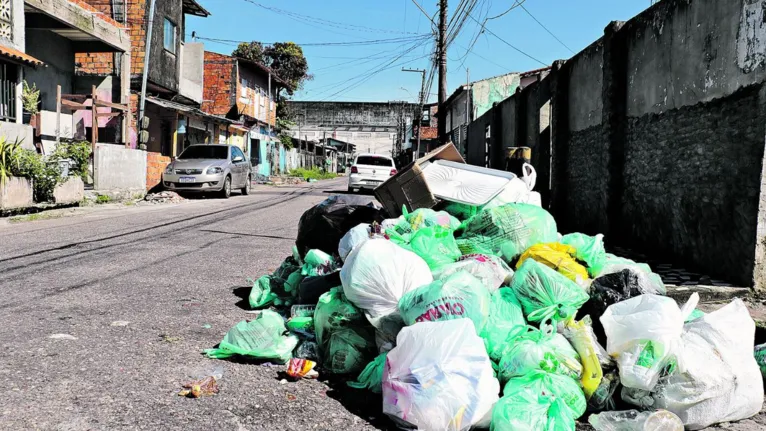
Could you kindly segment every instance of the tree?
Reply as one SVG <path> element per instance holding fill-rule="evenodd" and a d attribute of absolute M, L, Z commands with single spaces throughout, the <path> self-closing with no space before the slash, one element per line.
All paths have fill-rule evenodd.
<path fill-rule="evenodd" d="M 264 49 L 262 43 L 258 42 L 253 42 L 247 43 L 243 42 L 238 45 L 236 49 L 232 52 L 232 56 L 256 62 L 263 64 L 268 64 L 264 55 Z"/>
<path fill-rule="evenodd" d="M 277 76 L 291 84 L 294 90 L 301 89 L 305 81 L 313 79 L 313 76 L 308 73 L 308 63 L 300 46 L 292 42 L 280 42 L 268 47 L 264 50 L 264 54 L 269 61 L 268 65 L 274 72 Z"/>

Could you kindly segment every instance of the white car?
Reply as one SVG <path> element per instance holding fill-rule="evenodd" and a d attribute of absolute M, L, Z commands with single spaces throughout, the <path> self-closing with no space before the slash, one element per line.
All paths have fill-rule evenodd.
<path fill-rule="evenodd" d="M 348 188 L 348 192 L 357 192 L 362 189 L 374 189 L 381 184 L 397 173 L 394 162 L 392 158 L 384 155 L 374 154 L 359 154 L 352 165 L 349 177 Z"/>

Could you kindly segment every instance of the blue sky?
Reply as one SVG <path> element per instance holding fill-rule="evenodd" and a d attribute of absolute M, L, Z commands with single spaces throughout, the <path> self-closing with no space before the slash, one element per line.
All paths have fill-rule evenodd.
<path fill-rule="evenodd" d="M 205 39 L 233 41 L 254 40 L 267 42 L 292 41 L 300 44 L 329 43 L 336 45 L 303 46 L 311 72 L 316 77 L 294 96 L 298 100 L 337 100 L 360 101 L 416 100 L 420 84 L 420 74 L 400 72 L 402 67 L 426 69 L 430 67 L 429 53 L 433 50 L 430 21 L 411 0 L 198 0 L 212 15 L 205 19 L 190 17 L 187 21 L 187 36 L 194 30 L 208 50 L 229 54 L 237 44 L 232 42 L 213 42 Z M 480 24 L 469 18 L 448 51 L 448 83 L 449 93 L 465 82 L 468 68 L 472 81 L 510 72 L 522 72 L 550 65 L 554 60 L 568 58 L 600 37 L 609 21 L 629 19 L 649 6 L 650 0 L 524 0 L 523 7 L 516 7 L 500 17 L 487 22 L 486 28 L 515 47 L 518 51 L 487 32 L 476 37 Z M 514 0 L 477 0 L 478 6 L 471 15 L 475 20 L 500 15 L 514 4 Z M 437 0 L 417 0 L 431 16 L 437 11 Z M 436 76 L 428 100 L 436 101 Z M 450 8 L 456 8 L 460 1 L 450 0 Z M 540 21 L 555 37 L 548 33 L 534 18 Z"/>

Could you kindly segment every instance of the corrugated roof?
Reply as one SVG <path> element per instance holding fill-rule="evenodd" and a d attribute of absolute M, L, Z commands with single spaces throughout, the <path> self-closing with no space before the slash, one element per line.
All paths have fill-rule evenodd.
<path fill-rule="evenodd" d="M 146 101 L 162 107 L 197 116 L 210 119 L 222 123 L 234 124 L 233 121 L 224 117 L 208 114 L 195 107 L 167 100 L 149 96 L 147 96 Z"/>
<path fill-rule="evenodd" d="M 5 46 L 0 45 L 0 55 L 9 59 L 15 62 L 33 66 L 35 67 L 40 66 L 45 66 L 45 63 L 25 53 L 15 49 Z"/>
<path fill-rule="evenodd" d="M 205 9 L 195 0 L 183 0 L 183 10 L 185 13 L 197 16 L 204 17 L 212 15 Z"/>

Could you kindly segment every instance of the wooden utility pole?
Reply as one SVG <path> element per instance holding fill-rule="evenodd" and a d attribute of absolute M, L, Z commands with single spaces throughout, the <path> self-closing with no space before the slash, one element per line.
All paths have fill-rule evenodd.
<path fill-rule="evenodd" d="M 438 47 L 437 57 L 439 72 L 438 107 L 438 136 L 441 143 L 447 143 L 446 117 L 445 112 L 446 109 L 444 105 L 447 98 L 447 50 L 446 46 L 447 30 L 447 0 L 439 0 L 439 31 L 437 47 Z"/>

